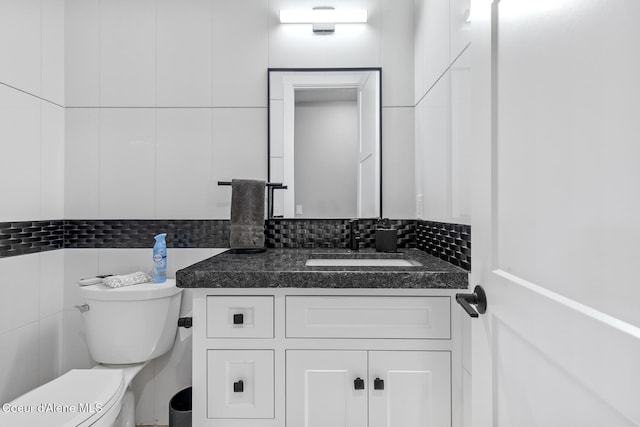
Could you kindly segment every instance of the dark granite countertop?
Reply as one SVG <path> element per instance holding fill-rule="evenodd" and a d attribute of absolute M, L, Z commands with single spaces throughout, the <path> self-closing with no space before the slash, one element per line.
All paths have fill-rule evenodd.
<path fill-rule="evenodd" d="M 187 288 L 375 288 L 433 288 L 464 289 L 468 287 L 468 272 L 417 249 L 402 249 L 396 254 L 385 254 L 366 249 L 355 252 L 343 249 L 267 249 L 266 252 L 253 254 L 236 254 L 231 251 L 227 251 L 177 271 L 176 276 L 178 287 Z M 308 258 L 336 257 L 352 257 L 373 258 L 403 257 L 422 265 L 409 267 L 368 267 L 304 266 Z"/>

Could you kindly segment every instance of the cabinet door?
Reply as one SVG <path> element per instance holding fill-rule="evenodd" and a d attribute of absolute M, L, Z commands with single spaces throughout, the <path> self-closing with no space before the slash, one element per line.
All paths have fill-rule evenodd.
<path fill-rule="evenodd" d="M 286 355 L 286 412 L 287 426 L 324 427 L 367 427 L 367 351 L 355 351 L 287 350 Z M 363 381 L 364 389 L 355 389 L 355 381 L 358 377 Z"/>
<path fill-rule="evenodd" d="M 207 350 L 207 418 L 274 418 L 274 350 Z"/>
<path fill-rule="evenodd" d="M 370 404 L 369 427 L 434 427 L 451 426 L 451 415 L 450 352 L 422 351 L 371 351 L 369 355 L 369 394 Z M 377 390 L 373 387 L 376 379 L 383 380 L 377 382 Z"/>

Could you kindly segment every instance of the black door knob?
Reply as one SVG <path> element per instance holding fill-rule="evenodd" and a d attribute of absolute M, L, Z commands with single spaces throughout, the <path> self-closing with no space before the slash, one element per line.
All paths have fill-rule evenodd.
<path fill-rule="evenodd" d="M 469 316 L 473 318 L 477 318 L 481 314 L 485 314 L 487 307 L 487 301 L 486 294 L 482 286 L 479 285 L 474 288 L 474 292 L 470 294 L 460 293 L 456 294 L 456 302 L 466 311 Z M 474 309 L 473 305 L 477 306 Z"/>
<path fill-rule="evenodd" d="M 357 377 L 354 381 L 354 389 L 357 390 L 363 390 L 365 387 L 364 380 L 359 377 Z"/>
<path fill-rule="evenodd" d="M 381 378 L 376 378 L 374 381 L 374 390 L 384 390 L 384 380 L 380 379 Z"/>
<path fill-rule="evenodd" d="M 233 317 L 233 324 L 237 325 L 239 324 L 243 324 L 244 320 L 242 312 L 238 314 L 234 314 Z"/>
<path fill-rule="evenodd" d="M 233 383 L 233 391 L 237 393 L 240 393 L 244 391 L 244 387 L 243 380 L 239 380 L 239 381 Z"/>

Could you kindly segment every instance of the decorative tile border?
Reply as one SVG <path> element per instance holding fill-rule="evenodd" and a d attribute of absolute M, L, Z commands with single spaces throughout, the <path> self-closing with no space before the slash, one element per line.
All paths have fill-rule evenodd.
<path fill-rule="evenodd" d="M 471 229 L 470 225 L 455 224 L 418 220 L 416 226 L 416 242 L 417 248 L 467 270 L 471 271 Z"/>
<path fill-rule="evenodd" d="M 162 220 L 64 220 L 65 233 L 64 248 L 151 248 L 154 243 L 154 236 L 160 233 L 167 233 L 166 241 L 169 248 L 202 248 L 229 247 L 229 220 Z"/>
<path fill-rule="evenodd" d="M 230 220 L 116 220 L 57 220 L 0 222 L 0 258 L 66 248 L 151 248 L 154 242 L 153 238 L 157 233 L 166 232 L 168 248 L 200 248 L 229 247 Z M 467 270 L 471 269 L 471 255 L 470 226 L 418 220 L 391 220 L 391 226 L 398 231 L 398 248 L 417 248 Z M 349 235 L 349 219 L 270 219 L 265 222 L 266 246 L 270 248 L 347 248 Z M 375 230 L 377 221 L 373 219 L 359 219 L 358 226 L 361 236 L 361 248 L 375 248 Z"/>
<path fill-rule="evenodd" d="M 0 222 L 0 258 L 42 252 L 64 248 L 64 224 L 63 220 L 43 220 L 41 221 L 28 221 Z"/>
<path fill-rule="evenodd" d="M 349 219 L 268 219 L 266 223 L 266 246 L 270 248 L 347 248 L 349 239 Z M 391 220 L 390 225 L 398 231 L 398 248 L 404 248 L 415 247 L 415 220 Z M 358 228 L 361 234 L 360 248 L 375 248 L 375 231 L 377 220 L 373 219 L 359 219 Z"/>

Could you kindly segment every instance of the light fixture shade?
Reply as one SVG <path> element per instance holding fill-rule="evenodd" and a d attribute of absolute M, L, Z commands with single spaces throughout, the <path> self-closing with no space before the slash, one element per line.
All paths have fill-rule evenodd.
<path fill-rule="evenodd" d="M 366 23 L 368 19 L 367 9 L 357 10 L 313 9 L 315 10 L 280 10 L 280 23 L 287 23 L 308 24 L 319 23 Z"/>

